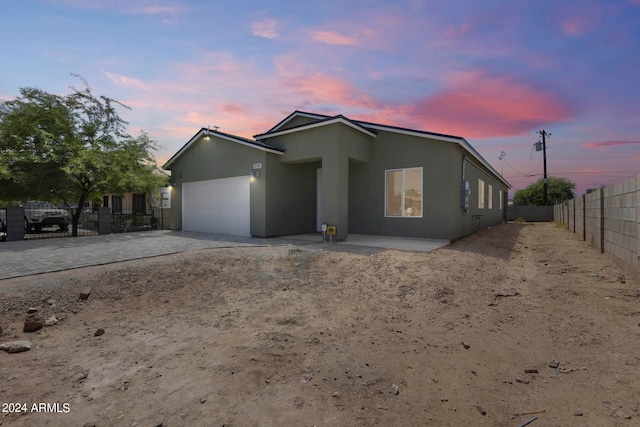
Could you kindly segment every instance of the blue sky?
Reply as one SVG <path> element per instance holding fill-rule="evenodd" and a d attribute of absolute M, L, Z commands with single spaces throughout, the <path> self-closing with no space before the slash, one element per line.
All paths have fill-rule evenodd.
<path fill-rule="evenodd" d="M 20 87 L 36 87 L 62 95 L 81 83 L 72 73 L 85 77 L 96 93 L 115 98 L 133 109 L 120 111 L 132 134 L 145 130 L 164 147 L 156 153 L 161 165 L 202 127 L 218 125 L 222 131 L 247 137 L 263 133 L 295 109 L 463 136 L 518 190 L 543 176 L 542 154 L 531 150 L 542 128 L 553 134 L 548 141 L 548 175 L 566 177 L 577 183 L 578 195 L 588 188 L 620 182 L 640 172 L 640 0 L 576 1 L 495 1 L 452 0 L 424 1 L 328 0 L 320 2 L 288 1 L 24 0 L 7 0 L 0 15 L 0 101 L 16 98 Z"/>

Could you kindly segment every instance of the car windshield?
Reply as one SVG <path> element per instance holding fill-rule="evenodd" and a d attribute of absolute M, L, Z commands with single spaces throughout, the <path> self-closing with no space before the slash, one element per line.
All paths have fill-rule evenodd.
<path fill-rule="evenodd" d="M 29 202 L 25 202 L 23 205 L 24 208 L 31 209 L 54 209 L 56 208 L 53 204 L 49 202 L 31 201 Z"/>

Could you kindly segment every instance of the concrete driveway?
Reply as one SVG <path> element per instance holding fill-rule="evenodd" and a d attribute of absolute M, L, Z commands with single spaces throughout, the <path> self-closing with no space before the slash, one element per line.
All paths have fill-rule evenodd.
<path fill-rule="evenodd" d="M 330 250 L 348 250 L 357 246 L 363 248 L 375 248 L 379 250 L 395 249 L 427 252 L 447 244 L 447 241 L 437 241 L 426 239 L 417 239 L 377 236 L 350 235 L 347 241 L 331 245 L 322 243 L 322 237 L 314 234 L 273 238 L 266 239 L 163 230 L 71 238 L 57 238 L 0 243 L 0 280 L 37 274 L 112 263 L 171 254 L 200 249 L 251 246 L 303 245 Z"/>

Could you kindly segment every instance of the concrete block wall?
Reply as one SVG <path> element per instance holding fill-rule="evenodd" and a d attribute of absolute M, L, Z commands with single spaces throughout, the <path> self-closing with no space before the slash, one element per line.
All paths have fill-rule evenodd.
<path fill-rule="evenodd" d="M 581 198 L 574 199 L 575 206 L 574 207 L 575 217 L 574 232 L 585 238 L 585 230 L 586 232 L 585 223 L 585 196 L 579 197 Z"/>
<path fill-rule="evenodd" d="M 581 233 L 584 240 L 607 255 L 626 272 L 640 279 L 640 206 L 640 176 L 610 186 L 603 188 L 573 200 L 554 206 L 554 217 L 555 221 L 567 224 L 568 229 L 577 233 Z"/>
<path fill-rule="evenodd" d="M 638 193 L 640 189 L 640 176 L 635 179 L 619 183 L 604 189 L 604 252 L 612 254 L 617 263 L 622 265 L 638 263 L 638 223 L 637 219 L 638 201 Z"/>
<path fill-rule="evenodd" d="M 585 223 L 586 233 L 585 240 L 591 245 L 602 250 L 601 239 L 602 230 L 601 225 L 602 214 L 601 211 L 601 191 L 595 191 L 586 195 L 585 196 Z"/>

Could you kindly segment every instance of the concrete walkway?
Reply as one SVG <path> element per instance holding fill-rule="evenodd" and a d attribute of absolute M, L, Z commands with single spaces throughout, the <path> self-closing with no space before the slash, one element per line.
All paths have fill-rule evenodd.
<path fill-rule="evenodd" d="M 125 261 L 130 260 L 171 254 L 200 249 L 251 246 L 305 245 L 320 248 L 340 250 L 346 246 L 352 246 L 419 251 L 430 251 L 449 243 L 444 241 L 377 236 L 366 236 L 350 235 L 347 241 L 332 245 L 322 243 L 322 237 L 314 234 L 273 238 L 266 239 L 173 231 L 147 231 L 143 232 L 69 238 L 56 238 L 0 243 L 0 280 L 5 279 Z"/>
<path fill-rule="evenodd" d="M 429 239 L 389 236 L 377 236 L 367 235 L 349 234 L 347 240 L 336 244 L 339 246 L 354 246 L 374 248 L 391 249 L 404 250 L 422 252 L 429 252 L 449 244 L 448 240 Z M 322 243 L 323 239 L 321 235 L 311 234 L 302 235 L 288 236 L 287 239 L 295 241 L 315 242 Z M 325 243 L 329 244 L 330 240 L 328 236 L 325 236 Z"/>

